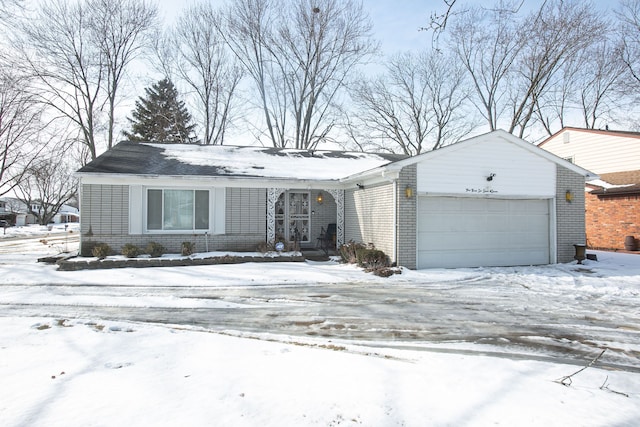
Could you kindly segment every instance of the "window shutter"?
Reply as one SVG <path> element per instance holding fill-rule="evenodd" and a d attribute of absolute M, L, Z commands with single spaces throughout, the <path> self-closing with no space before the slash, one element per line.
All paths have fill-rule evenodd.
<path fill-rule="evenodd" d="M 215 188 L 211 190 L 214 195 L 212 198 L 213 208 L 212 210 L 213 214 L 213 219 L 212 234 L 225 234 L 226 214 L 226 188 Z"/>
<path fill-rule="evenodd" d="M 145 209 L 143 209 L 143 188 L 139 185 L 131 185 L 129 188 L 129 234 L 134 235 L 143 233 L 143 220 Z"/>

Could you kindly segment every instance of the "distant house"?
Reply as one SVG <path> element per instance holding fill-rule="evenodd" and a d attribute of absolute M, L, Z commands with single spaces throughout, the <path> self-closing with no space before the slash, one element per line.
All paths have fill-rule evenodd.
<path fill-rule="evenodd" d="M 635 249 L 640 233 L 640 133 L 619 131 L 572 128 L 568 127 L 563 129 L 538 145 L 542 148 L 599 175 L 600 179 L 587 182 L 586 189 L 586 227 L 587 243 L 591 248 L 620 250 L 625 249 Z M 629 236 L 635 237 L 630 245 Z"/>
<path fill-rule="evenodd" d="M 411 268 L 529 265 L 572 261 L 575 245 L 584 242 L 584 183 L 595 176 L 583 168 L 561 159 L 504 131 L 496 131 L 410 158 L 394 155 L 315 150 L 310 151 L 256 147 L 213 146 L 121 142 L 80 170 L 81 254 L 88 255 L 97 243 L 106 243 L 116 250 L 129 243 L 144 247 L 150 241 L 161 243 L 170 251 L 178 252 L 183 241 L 195 242 L 197 250 L 253 251 L 278 239 L 298 243 L 303 249 L 314 247 L 329 224 L 335 224 L 335 242 L 338 246 L 349 241 L 372 243 L 387 254 L 393 262 Z M 567 200 L 567 191 L 574 195 L 570 204 Z"/>
<path fill-rule="evenodd" d="M 33 224 L 37 224 L 37 218 L 30 212 L 39 212 L 41 209 L 41 205 L 35 202 L 30 208 L 23 202 L 16 198 L 8 197 L 0 198 L 0 219 L 8 220 L 12 224 L 19 226 L 23 226 Z M 58 223 L 79 222 L 79 209 L 68 205 L 63 205 L 55 215 L 52 221 L 54 223 Z"/>
<path fill-rule="evenodd" d="M 53 219 L 53 223 L 57 224 L 74 223 L 79 223 L 79 209 L 75 207 L 64 204 L 56 214 Z"/>
<path fill-rule="evenodd" d="M 10 224 L 15 224 L 15 214 L 11 208 L 11 202 L 6 198 L 0 198 L 0 220 L 6 221 Z"/>

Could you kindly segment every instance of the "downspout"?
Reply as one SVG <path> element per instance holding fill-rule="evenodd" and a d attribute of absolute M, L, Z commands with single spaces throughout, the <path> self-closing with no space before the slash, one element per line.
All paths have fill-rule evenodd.
<path fill-rule="evenodd" d="M 397 178 L 392 181 L 393 187 L 393 198 L 394 202 L 393 215 L 393 220 L 394 224 L 393 231 L 393 249 L 394 261 L 398 266 L 398 244 L 397 240 L 399 223 L 398 222 L 398 213 L 399 207 Z"/>

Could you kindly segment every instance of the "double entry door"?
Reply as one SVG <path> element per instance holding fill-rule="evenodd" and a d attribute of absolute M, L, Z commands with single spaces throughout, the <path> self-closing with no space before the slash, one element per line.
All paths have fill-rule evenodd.
<path fill-rule="evenodd" d="M 282 237 L 289 242 L 310 243 L 310 222 L 311 218 L 310 199 L 310 192 L 291 191 L 287 191 L 281 194 L 276 204 L 276 238 Z"/>

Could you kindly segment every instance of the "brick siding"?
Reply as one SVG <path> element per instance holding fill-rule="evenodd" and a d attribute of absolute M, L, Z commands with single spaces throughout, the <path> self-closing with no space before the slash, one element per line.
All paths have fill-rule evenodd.
<path fill-rule="evenodd" d="M 588 247 L 595 249 L 620 250 L 625 249 L 625 237 L 634 236 L 637 240 L 640 236 L 640 196 L 634 195 L 599 196 L 586 193 L 586 231 Z"/>
<path fill-rule="evenodd" d="M 397 184 L 397 191 L 398 197 L 397 210 L 398 226 L 397 235 L 398 243 L 397 264 L 410 269 L 415 269 L 417 265 L 416 253 L 417 247 L 417 198 L 416 187 L 417 165 L 413 164 L 402 169 Z M 407 199 L 405 191 L 407 187 L 411 188 L 413 196 Z"/>
<path fill-rule="evenodd" d="M 81 234 L 80 255 L 91 256 L 91 250 L 97 243 L 106 243 L 118 254 L 123 246 L 128 243 L 144 248 L 150 241 L 162 244 L 169 253 L 179 253 L 183 242 L 188 241 L 195 244 L 198 252 L 223 250 L 230 251 L 255 251 L 266 239 L 266 189 L 229 188 L 226 193 L 225 234 L 151 234 L 129 235 L 129 187 L 125 185 L 109 185 L 83 184 L 81 192 Z"/>
<path fill-rule="evenodd" d="M 557 258 L 559 263 L 565 263 L 570 262 L 574 259 L 575 251 L 574 244 L 586 244 L 585 227 L 585 210 L 584 177 L 581 175 L 563 167 L 557 165 L 556 174 L 556 205 L 557 227 Z M 573 198 L 571 203 L 567 202 L 566 195 L 567 189 L 571 191 Z"/>

